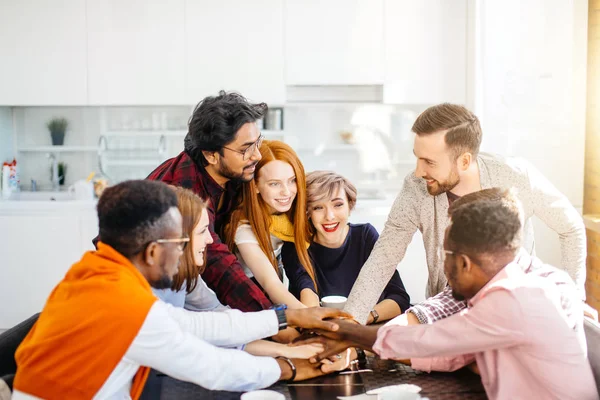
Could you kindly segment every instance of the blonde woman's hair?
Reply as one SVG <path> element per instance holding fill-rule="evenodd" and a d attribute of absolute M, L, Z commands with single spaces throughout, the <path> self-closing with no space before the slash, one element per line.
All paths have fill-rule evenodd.
<path fill-rule="evenodd" d="M 310 241 L 310 233 L 306 209 L 306 179 L 303 165 L 294 150 L 288 145 L 280 141 L 272 140 L 264 140 L 259 150 L 262 156 L 255 169 L 255 178 L 243 186 L 240 205 L 231 214 L 228 222 L 223 229 L 225 241 L 232 253 L 236 250 L 235 240 L 235 232 L 243 220 L 248 221 L 263 253 L 268 257 L 276 272 L 278 272 L 278 265 L 271 242 L 270 235 L 271 216 L 268 206 L 257 192 L 257 186 L 256 181 L 260 175 L 260 171 L 267 163 L 277 160 L 287 163 L 292 167 L 296 178 L 297 194 L 290 210 L 286 213 L 294 226 L 294 241 L 299 260 L 313 281 L 316 289 L 316 281 L 313 267 L 305 245 Z"/>
<path fill-rule="evenodd" d="M 338 192 L 340 188 L 344 190 L 350 211 L 354 209 L 357 197 L 357 189 L 349 180 L 341 175 L 331 171 L 313 171 L 308 174 L 306 182 L 307 186 L 307 212 L 309 214 L 315 204 L 331 198 Z M 311 221 L 309 225 L 312 237 L 316 231 Z"/>

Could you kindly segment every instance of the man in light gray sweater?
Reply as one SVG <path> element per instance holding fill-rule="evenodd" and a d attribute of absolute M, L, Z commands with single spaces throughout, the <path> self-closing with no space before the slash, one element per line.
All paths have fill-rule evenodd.
<path fill-rule="evenodd" d="M 448 208 L 452 201 L 462 196 L 479 190 L 493 187 L 514 188 L 523 205 L 525 216 L 523 246 L 530 254 L 534 254 L 534 238 L 531 217 L 535 214 L 559 235 L 562 256 L 560 268 L 564 269 L 578 285 L 583 299 L 586 270 L 586 241 L 584 224 L 581 217 L 565 196 L 536 169 L 525 160 L 506 158 L 491 154 L 479 153 L 482 133 L 479 121 L 475 115 L 463 106 L 445 103 L 426 109 L 417 119 L 411 129 L 415 132 L 414 151 L 417 160 L 416 170 L 405 178 L 403 187 L 393 205 L 382 233 L 351 291 L 345 310 L 354 315 L 358 321 L 364 323 L 380 295 L 384 287 L 403 258 L 407 247 L 417 229 L 422 232 L 425 248 L 429 275 L 426 292 L 428 297 L 438 295 L 408 310 L 410 318 L 417 319 L 421 323 L 430 323 L 453 314 L 465 307 L 452 298 L 450 291 L 444 290 L 447 283 L 439 250 L 443 243 L 444 233 L 448 223 Z"/>

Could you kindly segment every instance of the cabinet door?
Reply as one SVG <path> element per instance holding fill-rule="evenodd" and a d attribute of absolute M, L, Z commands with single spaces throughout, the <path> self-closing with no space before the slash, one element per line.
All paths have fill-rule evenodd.
<path fill-rule="evenodd" d="M 185 29 L 184 24 L 184 0 L 163 1 L 153 0 L 87 0 L 87 7 L 89 67 L 89 101 L 91 105 L 157 105 L 184 104 L 185 69 L 184 64 Z"/>
<path fill-rule="evenodd" d="M 287 85 L 364 85 L 383 84 L 384 74 L 383 0 L 285 0 L 285 35 L 286 81 Z"/>
<path fill-rule="evenodd" d="M 85 0 L 65 0 L 60 2 L 60 7 L 51 1 L 31 0 L 0 1 L 0 105 L 85 105 L 87 100 L 85 22 Z"/>
<path fill-rule="evenodd" d="M 283 43 L 283 0 L 223 0 L 219 1 L 201 0 L 186 0 L 185 24 L 186 28 L 186 56 L 185 60 L 187 73 L 186 96 L 187 103 L 195 104 L 207 95 L 216 95 L 219 90 L 236 91 L 253 101 L 274 104 L 284 104 L 285 98 Z"/>
<path fill-rule="evenodd" d="M 466 50 L 467 32 L 467 0 L 385 0 L 385 59 L 386 73 L 384 87 L 384 102 L 394 104 L 434 104 L 445 102 L 464 104 L 466 100 L 467 54 Z"/>
<path fill-rule="evenodd" d="M 0 282 L 0 302 L 3 306 L 0 315 L 0 329 L 8 329 L 36 313 L 41 311 L 52 290 L 64 276 L 73 263 L 80 259 L 83 253 L 80 244 L 79 216 L 75 213 L 70 215 L 64 214 L 48 215 L 30 215 L 0 216 L 0 225 L 3 233 L 0 248 L 3 264 Z"/>

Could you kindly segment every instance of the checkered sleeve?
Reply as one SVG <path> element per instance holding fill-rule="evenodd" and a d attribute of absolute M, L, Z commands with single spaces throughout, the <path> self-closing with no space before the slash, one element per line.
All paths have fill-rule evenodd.
<path fill-rule="evenodd" d="M 214 243 L 207 246 L 207 265 L 202 277 L 208 286 L 215 291 L 219 300 L 224 304 L 236 309 L 246 312 L 249 311 L 258 311 L 269 308 L 272 305 L 260 288 L 249 278 L 245 274 L 234 255 L 230 252 L 226 245 L 222 243 L 217 235 L 211 231 L 213 237 Z"/>
<path fill-rule="evenodd" d="M 417 318 L 421 324 L 430 324 L 455 314 L 466 308 L 466 302 L 457 300 L 452 297 L 452 291 L 451 287 L 447 285 L 443 291 L 408 309 L 407 312 L 413 313 Z"/>

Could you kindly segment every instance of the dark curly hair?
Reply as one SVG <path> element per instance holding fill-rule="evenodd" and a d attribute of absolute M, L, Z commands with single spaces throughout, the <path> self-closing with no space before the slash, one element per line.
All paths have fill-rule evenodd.
<path fill-rule="evenodd" d="M 206 166 L 207 162 L 201 151 L 217 151 L 222 155 L 223 147 L 234 140 L 238 131 L 244 124 L 254 122 L 262 118 L 267 110 L 267 105 L 263 103 L 253 104 L 240 94 L 233 92 L 220 91 L 218 96 L 210 96 L 205 98 L 197 104 L 188 123 L 188 132 L 184 140 L 184 147 L 186 152 L 196 163 Z"/>
<path fill-rule="evenodd" d="M 105 189 L 97 204 L 97 210 L 99 222 L 99 237 L 102 242 L 111 246 L 117 251 L 128 258 L 142 251 L 145 245 L 152 241 L 162 237 L 166 228 L 171 221 L 166 215 L 170 208 L 177 207 L 178 203 L 176 194 L 169 186 L 161 182 L 144 180 L 129 180 Z"/>
<path fill-rule="evenodd" d="M 461 206 L 454 208 L 451 215 L 452 222 L 450 226 L 447 239 L 450 250 L 468 255 L 479 260 L 483 258 L 493 259 L 501 255 L 515 255 L 521 245 L 522 235 L 522 213 L 519 200 L 509 191 L 505 191 L 502 197 L 486 199 L 477 200 L 466 202 Z M 486 194 L 494 194 L 493 191 Z"/>

